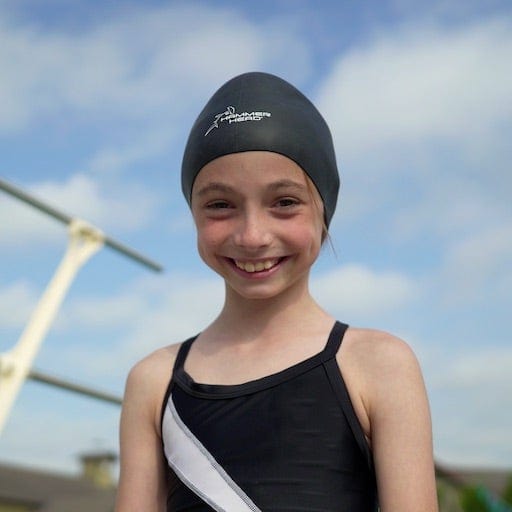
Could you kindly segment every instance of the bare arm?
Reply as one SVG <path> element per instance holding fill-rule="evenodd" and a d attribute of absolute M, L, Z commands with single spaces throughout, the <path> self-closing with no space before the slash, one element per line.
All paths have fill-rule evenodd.
<path fill-rule="evenodd" d="M 355 329 L 352 342 L 347 348 L 347 361 L 341 365 L 344 373 L 346 367 L 350 394 L 357 414 L 371 444 L 376 471 L 380 508 L 381 512 L 438 512 L 433 455 L 431 421 L 428 401 L 422 375 L 416 358 L 406 343 L 388 334 L 377 331 Z"/>
<path fill-rule="evenodd" d="M 160 428 L 160 411 L 164 393 L 170 377 L 173 359 L 168 349 L 162 349 L 135 365 L 128 376 L 122 410 L 120 428 L 120 475 L 115 512 L 165 512 L 166 488 L 166 466 L 162 451 Z"/>
<path fill-rule="evenodd" d="M 369 404 L 369 410 L 372 444 L 376 471 L 381 512 L 434 512 L 438 511 L 433 456 L 431 421 L 428 401 L 420 368 L 414 355 L 408 346 L 398 339 L 385 335 L 377 349 L 378 355 L 376 379 L 371 382 L 372 387 Z"/>

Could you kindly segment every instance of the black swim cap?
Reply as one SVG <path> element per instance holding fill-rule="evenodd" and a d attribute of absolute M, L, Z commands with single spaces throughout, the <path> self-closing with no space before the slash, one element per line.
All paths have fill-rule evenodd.
<path fill-rule="evenodd" d="M 323 201 L 326 225 L 328 226 L 335 210 L 339 188 L 339 179 L 331 133 L 323 117 L 309 99 L 285 80 L 270 74 L 259 72 L 251 72 L 235 77 L 223 85 L 210 99 L 194 123 L 186 145 L 182 165 L 182 189 L 189 206 L 194 181 L 202 167 L 216 158 L 229 154 L 248 151 L 268 151 L 281 154 L 295 161 L 308 175 L 316 187 Z"/>

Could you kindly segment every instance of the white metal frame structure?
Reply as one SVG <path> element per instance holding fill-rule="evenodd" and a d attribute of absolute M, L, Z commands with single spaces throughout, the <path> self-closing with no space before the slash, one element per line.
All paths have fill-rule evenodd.
<path fill-rule="evenodd" d="M 161 271 L 162 267 L 131 249 L 108 237 L 99 229 L 83 220 L 69 216 L 12 185 L 0 179 L 0 188 L 16 198 L 68 225 L 68 244 L 67 249 L 56 271 L 31 316 L 16 345 L 6 352 L 0 354 L 0 434 L 22 386 L 27 378 L 111 402 L 120 403 L 120 399 L 111 395 L 45 375 L 32 369 L 32 364 L 68 290 L 80 268 L 97 252 L 105 245 L 154 271 Z"/>

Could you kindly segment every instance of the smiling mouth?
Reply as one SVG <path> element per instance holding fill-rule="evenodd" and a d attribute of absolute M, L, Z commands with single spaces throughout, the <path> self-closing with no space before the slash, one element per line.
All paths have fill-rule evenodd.
<path fill-rule="evenodd" d="M 237 259 L 232 260 L 236 266 L 238 268 L 246 272 L 251 273 L 267 271 L 276 266 L 283 258 L 276 258 L 255 262 L 236 260 Z"/>

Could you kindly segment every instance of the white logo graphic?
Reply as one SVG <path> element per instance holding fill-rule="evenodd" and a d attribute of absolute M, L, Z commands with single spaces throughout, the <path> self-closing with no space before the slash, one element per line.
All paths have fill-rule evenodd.
<path fill-rule="evenodd" d="M 227 122 L 230 124 L 233 123 L 249 121 L 260 121 L 265 118 L 271 118 L 271 113 L 269 112 L 257 111 L 237 113 L 235 107 L 229 105 L 225 111 L 215 115 L 215 119 L 204 135 L 206 136 L 214 129 L 218 128 L 220 123 Z"/>

